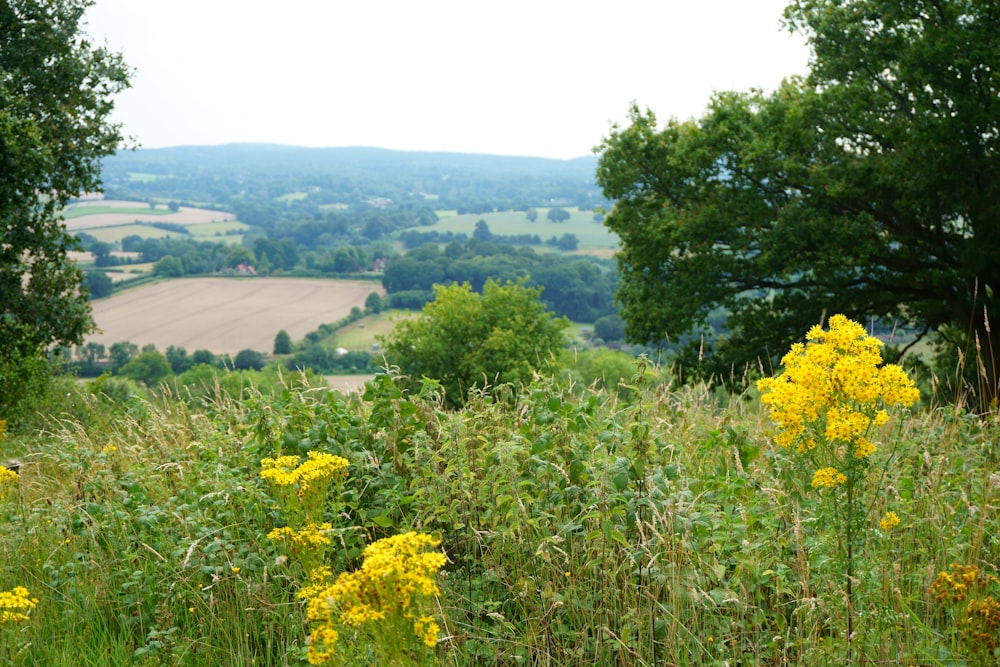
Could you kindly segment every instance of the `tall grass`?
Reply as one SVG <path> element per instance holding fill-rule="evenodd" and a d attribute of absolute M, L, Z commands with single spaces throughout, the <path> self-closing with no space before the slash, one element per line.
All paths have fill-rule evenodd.
<path fill-rule="evenodd" d="M 0 502 L 0 591 L 24 585 L 40 600 L 28 621 L 0 632 L 0 653 L 23 665 L 213 664 L 246 665 L 304 664 L 307 629 L 302 602 L 295 599 L 306 573 L 264 537 L 282 518 L 259 475 L 261 458 L 323 450 L 350 460 L 350 474 L 326 519 L 339 527 L 331 559 L 348 570 L 357 566 L 365 544 L 412 529 L 435 534 L 449 560 L 440 578 L 438 663 L 449 665 L 755 665 L 844 664 L 845 592 L 832 531 L 821 530 L 817 497 L 792 454 L 770 444 L 770 424 L 752 392 L 726 400 L 703 386 L 675 387 L 644 382 L 648 369 L 621 391 L 571 389 L 552 379 L 475 397 L 460 411 L 445 411 L 432 382 L 418 395 L 403 395 L 390 375 L 376 376 L 362 397 L 349 398 L 307 386 L 289 387 L 272 397 L 250 391 L 193 407 L 171 398 L 113 404 L 89 395 L 79 417 L 65 417 L 36 437 L 9 439 L 3 447 L 21 462 L 19 487 Z M 876 504 L 891 504 L 903 521 L 890 533 L 868 525 L 869 544 L 854 581 L 854 657 L 858 664 L 976 665 L 961 634 L 959 613 L 929 593 L 937 574 L 960 562 L 994 574 L 1000 555 L 998 423 L 948 407 L 908 414 L 894 436 L 898 448 Z"/>

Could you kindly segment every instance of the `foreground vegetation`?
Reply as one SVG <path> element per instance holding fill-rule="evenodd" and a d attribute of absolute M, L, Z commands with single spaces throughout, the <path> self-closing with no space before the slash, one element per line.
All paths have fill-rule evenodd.
<path fill-rule="evenodd" d="M 376 376 L 362 396 L 344 397 L 291 377 L 256 390 L 251 383 L 185 400 L 173 395 L 110 398 L 99 382 L 70 390 L 58 414 L 39 435 L 9 437 L 3 450 L 19 461 L 17 481 L 3 484 L 0 592 L 24 586 L 37 601 L 25 620 L 0 624 L 0 657 L 15 664 L 303 664 L 309 630 L 299 592 L 307 583 L 307 562 L 266 534 L 293 523 L 293 513 L 261 476 L 263 458 L 322 452 L 347 459 L 347 473 L 321 505 L 332 543 L 323 559 L 333 572 L 355 570 L 367 544 L 411 531 L 434 536 L 447 558 L 433 615 L 440 627 L 436 649 L 409 656 L 441 664 L 828 664 L 846 661 L 847 596 L 838 540 L 823 507 L 828 489 L 815 488 L 798 452 L 772 445 L 773 427 L 750 386 L 740 397 L 718 396 L 703 386 L 672 387 L 641 360 L 633 378 L 609 394 L 543 377 L 526 387 L 476 395 L 462 408 L 447 411 L 434 382 L 407 396 L 392 375 Z M 903 414 L 886 428 L 878 490 L 861 524 L 866 543 L 853 576 L 854 657 L 860 664 L 993 665 L 998 635 L 988 602 L 1000 598 L 994 566 L 999 560 L 997 422 L 945 407 Z M 340 633 L 346 664 L 363 664 L 377 648 Z M 963 598 L 939 573 L 968 584 Z M 900 522 L 879 524 L 890 508 Z M 973 601 L 988 613 L 969 613 Z"/>

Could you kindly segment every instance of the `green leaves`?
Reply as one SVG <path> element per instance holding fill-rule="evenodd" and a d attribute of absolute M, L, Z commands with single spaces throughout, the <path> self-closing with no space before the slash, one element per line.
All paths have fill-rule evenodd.
<path fill-rule="evenodd" d="M 539 300 L 539 290 L 526 287 L 523 281 L 502 285 L 489 279 L 480 294 L 473 292 L 470 285 L 435 286 L 435 299 L 425 307 L 419 319 L 402 321 L 385 341 L 387 360 L 397 365 L 413 387 L 424 377 L 437 380 L 445 391 L 445 398 L 452 406 L 464 403 L 468 390 L 475 388 L 495 387 L 507 383 L 530 382 L 534 370 L 543 367 L 564 342 L 562 331 L 569 324 L 565 319 L 554 317 Z"/>
<path fill-rule="evenodd" d="M 80 289 L 83 275 L 67 257 L 67 250 L 74 248 L 77 241 L 67 233 L 58 214 L 71 197 L 100 190 L 100 158 L 112 154 L 121 141 L 120 127 L 109 120 L 113 95 L 128 86 L 128 72 L 119 55 L 91 46 L 79 32 L 79 21 L 91 0 L 48 2 L 9 0 L 0 7 L 0 226 L 0 366 L 7 381 L 20 382 L 25 367 L 19 359 L 30 358 L 52 344 L 78 344 L 93 327 L 85 290 Z M 4 392 L 0 401 L 0 412 L 10 412 L 21 396 Z"/>
<path fill-rule="evenodd" d="M 692 339 L 699 358 L 716 355 L 708 370 L 729 374 L 730 367 L 778 355 L 801 330 L 820 321 L 824 313 L 843 312 L 859 320 L 875 318 L 934 328 L 954 322 L 975 330 L 982 346 L 1000 347 L 996 333 L 988 330 L 983 310 L 1000 310 L 998 264 L 1000 229 L 1000 110 L 994 102 L 1000 92 L 1000 19 L 992 2 L 942 3 L 901 3 L 888 0 L 813 0 L 792 4 L 785 14 L 789 25 L 809 38 L 815 52 L 809 77 L 787 79 L 775 92 L 718 92 L 698 121 L 657 123 L 654 114 L 633 107 L 629 127 L 614 127 L 603 143 L 597 178 L 606 195 L 616 201 L 605 223 L 622 238 L 620 300 L 628 337 L 639 342 Z M 984 359 L 992 394 L 996 392 L 994 362 Z"/>

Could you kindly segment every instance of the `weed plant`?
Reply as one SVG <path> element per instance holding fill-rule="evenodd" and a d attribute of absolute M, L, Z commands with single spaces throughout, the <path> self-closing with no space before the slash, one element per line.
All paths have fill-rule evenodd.
<path fill-rule="evenodd" d="M 24 619 L 0 632 L 0 654 L 19 665 L 300 665 L 308 658 L 307 574 L 268 533 L 289 521 L 261 474 L 261 459 L 322 453 L 347 459 L 350 470 L 316 520 L 335 526 L 322 557 L 333 572 L 361 572 L 365 549 L 380 540 L 412 531 L 433 536 L 447 560 L 437 576 L 438 593 L 430 611 L 439 626 L 432 659 L 441 665 L 846 665 L 847 596 L 837 532 L 823 529 L 822 496 L 802 472 L 800 454 L 772 443 L 773 426 L 753 387 L 726 401 L 705 387 L 649 383 L 655 370 L 644 363 L 622 388 L 581 390 L 551 378 L 471 396 L 464 408 L 448 411 L 434 382 L 407 395 L 391 373 L 376 376 L 362 396 L 347 397 L 297 381 L 267 395 L 250 389 L 235 397 L 222 393 L 194 405 L 167 396 L 114 403 L 85 387 L 71 397 L 76 408 L 34 435 L 7 438 L 0 460 L 18 459 L 18 478 L 0 501 L 0 592 L 25 587 L 37 602 Z M 997 662 L 992 611 L 1000 552 L 1000 423 L 945 405 L 903 415 L 884 437 L 896 446 L 871 500 L 871 517 L 898 516 L 896 526 L 866 525 L 874 539 L 854 559 L 852 659 L 856 665 L 989 665 Z M 956 576 L 953 564 L 975 568 L 978 588 L 963 601 L 942 596 L 941 572 Z"/>

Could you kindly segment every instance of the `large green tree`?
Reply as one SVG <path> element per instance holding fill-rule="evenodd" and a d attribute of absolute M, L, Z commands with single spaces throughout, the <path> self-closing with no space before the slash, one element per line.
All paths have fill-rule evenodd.
<path fill-rule="evenodd" d="M 807 37 L 812 50 L 809 76 L 789 79 L 771 94 L 758 91 L 717 93 L 700 119 L 659 125 L 653 113 L 633 107 L 628 127 L 614 127 L 602 147 L 597 180 L 614 203 L 606 224 L 621 237 L 619 300 L 630 338 L 641 341 L 688 338 L 694 348 L 713 351 L 720 371 L 731 363 L 772 362 L 811 325 L 838 311 L 861 320 L 898 321 L 941 336 L 963 331 L 980 348 L 986 401 L 996 397 L 1000 326 L 989 327 L 988 313 L 1000 318 L 1000 41 L 1000 6 L 993 0 L 799 0 L 785 10 L 786 25 Z M 721 312 L 729 313 L 713 345 L 701 337 Z"/>
<path fill-rule="evenodd" d="M 401 321 L 384 341 L 387 361 L 398 366 L 415 386 L 425 377 L 439 380 L 449 403 L 456 405 L 463 403 L 468 391 L 475 387 L 493 387 L 505 383 L 530 382 L 535 370 L 544 366 L 565 343 L 563 331 L 569 324 L 568 319 L 555 317 L 539 300 L 540 290 L 525 286 L 523 282 L 500 284 L 491 279 L 485 283 L 482 294 L 474 292 L 468 283 L 434 287 L 435 299 L 425 306 L 419 317 Z"/>
<path fill-rule="evenodd" d="M 85 289 L 81 289 L 82 273 L 67 257 L 67 251 L 77 246 L 75 238 L 68 234 L 59 214 L 71 197 L 101 189 L 99 158 L 112 154 L 122 141 L 120 126 L 109 121 L 114 95 L 127 86 L 129 73 L 120 56 L 94 44 L 81 32 L 81 18 L 92 0 L 0 0 L 0 413 L 14 408 L 32 377 L 38 377 L 40 357 L 49 346 L 80 344 L 93 325 Z"/>

